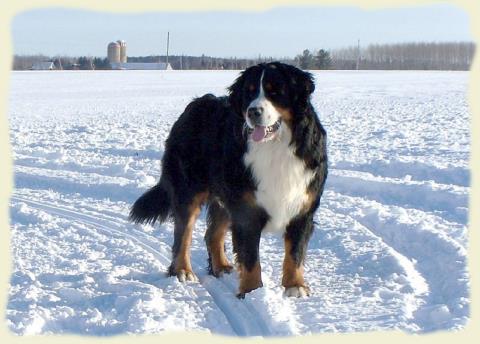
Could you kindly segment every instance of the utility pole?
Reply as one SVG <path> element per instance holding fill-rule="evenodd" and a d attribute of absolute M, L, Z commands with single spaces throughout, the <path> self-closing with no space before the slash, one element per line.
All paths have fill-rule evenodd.
<path fill-rule="evenodd" d="M 357 57 L 356 66 L 356 70 L 359 70 L 360 58 L 360 39 L 358 39 L 357 46 Z"/>
<path fill-rule="evenodd" d="M 167 42 L 166 57 L 166 67 L 168 67 L 169 51 L 169 32 L 167 32 Z"/>

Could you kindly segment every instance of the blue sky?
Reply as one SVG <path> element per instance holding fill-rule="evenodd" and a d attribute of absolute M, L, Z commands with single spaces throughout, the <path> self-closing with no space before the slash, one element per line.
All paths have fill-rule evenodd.
<path fill-rule="evenodd" d="M 456 6 L 445 4 L 377 10 L 363 10 L 351 7 L 280 7 L 262 12 L 233 11 L 211 12 L 154 12 L 125 14 L 57 8 L 32 10 L 18 14 L 12 21 L 12 33 L 14 54 L 36 54 L 77 56 L 81 55 L 106 57 L 106 46 L 112 40 L 123 39 L 127 41 L 128 56 L 164 54 L 167 31 L 171 32 L 170 54 L 250 57 L 263 56 L 282 57 L 287 56 L 292 57 L 306 49 L 331 49 L 355 45 L 359 38 L 362 44 L 430 41 L 472 41 L 468 13 Z"/>

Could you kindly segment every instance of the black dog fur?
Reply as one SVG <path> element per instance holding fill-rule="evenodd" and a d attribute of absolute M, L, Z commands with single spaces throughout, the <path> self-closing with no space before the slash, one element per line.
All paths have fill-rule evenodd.
<path fill-rule="evenodd" d="M 159 182 L 136 201 L 131 210 L 130 219 L 136 223 L 164 222 L 170 216 L 175 223 L 172 265 L 169 270 L 170 275 L 192 273 L 188 255 L 188 249 L 192 228 L 201 205 L 208 204 L 208 228 L 205 235 L 209 256 L 209 271 L 217 276 L 232 269 L 228 262 L 220 266 L 212 266 L 212 255 L 222 255 L 214 247 L 223 248 L 223 233 L 217 234 L 227 226 L 232 232 L 233 248 L 236 262 L 240 268 L 240 284 L 239 297 L 261 285 L 261 281 L 249 281 L 260 273 L 253 272 L 259 264 L 259 245 L 261 233 L 271 216 L 266 210 L 256 203 L 255 194 L 258 183 L 252 172 L 252 168 L 244 164 L 244 157 L 249 148 L 248 137 L 245 128 L 245 113 L 249 103 L 258 95 L 259 89 L 252 92 L 247 85 L 259 84 L 261 73 L 277 90 L 268 96 L 270 101 L 288 114 L 283 121 L 292 133 L 290 145 L 294 149 L 294 153 L 314 175 L 305 191 L 310 200 L 300 212 L 290 220 L 283 233 L 290 251 L 286 253 L 283 283 L 284 287 L 307 287 L 303 282 L 303 265 L 307 245 L 313 230 L 313 216 L 319 205 L 327 174 L 326 134 L 310 102 L 310 96 L 315 88 L 311 74 L 285 64 L 275 62 L 253 66 L 245 70 L 229 88 L 229 97 L 218 97 L 208 94 L 194 100 L 189 104 L 173 126 L 166 142 L 162 165 L 162 173 Z M 294 282 L 286 282 L 290 261 L 289 254 L 302 275 Z"/>

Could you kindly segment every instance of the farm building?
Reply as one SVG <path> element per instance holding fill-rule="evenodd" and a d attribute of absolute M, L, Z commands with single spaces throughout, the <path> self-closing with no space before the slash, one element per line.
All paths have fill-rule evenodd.
<path fill-rule="evenodd" d="M 107 49 L 107 57 L 112 69 L 115 70 L 171 70 L 172 68 L 169 63 L 161 62 L 127 62 L 127 46 L 125 40 L 117 40 L 116 42 L 112 42 L 108 44 Z M 168 56 L 167 59 L 168 62 Z"/>
<path fill-rule="evenodd" d="M 172 69 L 171 65 L 163 62 L 153 63 L 143 63 L 139 62 L 131 63 L 133 62 L 129 62 L 125 63 L 111 63 L 111 65 L 112 69 L 117 70 L 172 70 Z"/>
<path fill-rule="evenodd" d="M 55 68 L 55 66 L 53 62 L 51 61 L 43 61 L 41 62 L 37 62 L 32 65 L 31 70 L 54 70 Z"/>

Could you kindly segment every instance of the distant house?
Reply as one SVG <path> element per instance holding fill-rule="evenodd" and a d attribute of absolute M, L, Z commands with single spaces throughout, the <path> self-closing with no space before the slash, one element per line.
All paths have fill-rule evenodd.
<path fill-rule="evenodd" d="M 160 63 L 144 63 L 138 62 L 117 63 L 113 62 L 115 63 L 110 63 L 112 68 L 112 69 L 119 70 L 172 70 L 170 63 L 158 62 Z"/>
<path fill-rule="evenodd" d="M 54 62 L 50 61 L 44 61 L 40 62 L 37 62 L 32 65 L 31 70 L 53 70 L 55 69 Z"/>

